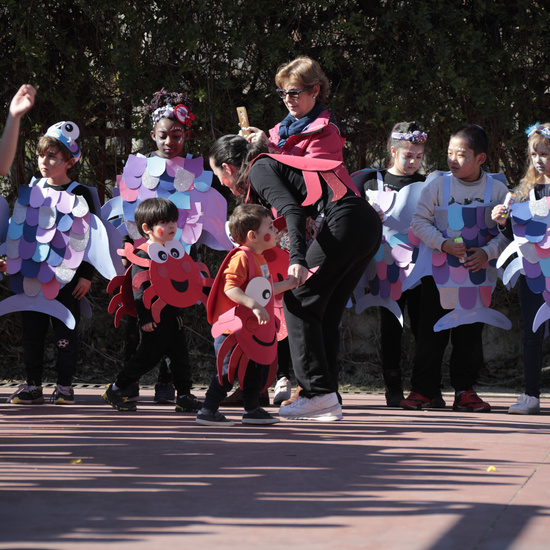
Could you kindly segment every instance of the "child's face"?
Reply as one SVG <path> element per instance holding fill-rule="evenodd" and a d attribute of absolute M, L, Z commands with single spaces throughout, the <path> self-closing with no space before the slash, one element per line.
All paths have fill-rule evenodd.
<path fill-rule="evenodd" d="M 539 143 L 534 147 L 530 147 L 530 155 L 531 161 L 536 171 L 541 175 L 545 176 L 545 180 L 550 181 L 550 146 L 546 145 L 543 143 Z"/>
<path fill-rule="evenodd" d="M 148 242 L 152 243 L 153 242 L 165 245 L 164 244 L 169 241 L 174 240 L 177 230 L 177 222 L 173 221 L 167 222 L 162 221 L 150 228 L 146 225 L 148 224 L 143 224 L 143 230 L 148 236 Z"/>
<path fill-rule="evenodd" d="M 156 143 L 159 157 L 169 159 L 179 156 L 183 150 L 185 143 L 185 127 L 179 121 L 166 118 L 162 118 L 156 123 L 155 128 L 151 133 L 151 137 Z"/>
<path fill-rule="evenodd" d="M 476 156 L 467 142 L 460 138 L 454 137 L 450 139 L 448 150 L 448 156 L 447 160 L 449 168 L 453 175 L 461 180 L 470 182 L 475 181 L 480 178 L 480 169 L 486 159 L 485 153 L 481 153 Z"/>
<path fill-rule="evenodd" d="M 276 241 L 277 233 L 274 227 L 273 223 L 273 219 L 270 217 L 264 217 L 259 228 L 254 232 L 256 236 L 256 244 L 262 251 L 270 249 L 276 246 Z"/>
<path fill-rule="evenodd" d="M 67 172 L 74 164 L 74 159 L 65 160 L 61 151 L 54 147 L 50 147 L 41 154 L 38 154 L 38 166 L 42 177 L 48 178 L 48 183 L 51 185 L 64 185 L 71 179 L 67 177 Z"/>
<path fill-rule="evenodd" d="M 391 153 L 394 160 L 393 169 L 393 173 L 400 176 L 408 176 L 414 174 L 420 167 L 424 154 L 424 145 L 404 141 L 402 146 L 397 149 L 392 146 L 391 149 Z"/>

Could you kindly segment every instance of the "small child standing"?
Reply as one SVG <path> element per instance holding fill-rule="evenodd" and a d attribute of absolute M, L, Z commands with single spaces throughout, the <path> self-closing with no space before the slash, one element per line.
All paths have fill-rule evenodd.
<path fill-rule="evenodd" d="M 427 135 L 417 122 L 399 122 L 394 125 L 388 140 L 387 148 L 390 158 L 387 168 L 383 170 L 369 170 L 352 175 L 354 182 L 362 188 L 362 195 L 366 195 L 367 191 L 391 191 L 398 192 L 407 186 L 417 182 L 424 182 L 426 177 L 418 173 L 424 157 Z M 385 396 L 388 407 L 399 407 L 404 397 L 403 392 L 401 362 L 401 347 L 403 327 L 392 311 L 380 306 L 380 345 L 383 377 L 385 385 Z M 421 286 L 418 286 L 403 292 L 397 303 L 403 314 L 407 306 L 410 323 L 410 327 L 416 343 L 418 331 L 418 322 L 421 306 Z"/>
<path fill-rule="evenodd" d="M 540 410 L 540 399 L 541 377 L 543 362 L 543 343 L 545 336 L 545 322 L 533 333 L 533 322 L 538 311 L 545 301 L 542 293 L 536 293 L 531 290 L 525 275 L 520 275 L 520 301 L 523 319 L 523 360 L 525 392 L 520 395 L 517 402 L 509 407 L 508 414 L 538 414 Z M 539 200 L 545 197 L 550 197 L 550 123 L 536 125 L 528 130 L 528 152 L 529 164 L 524 176 L 516 190 L 515 202 L 522 202 L 532 200 Z M 492 210 L 492 219 L 507 228 L 503 231 L 508 238 L 513 238 L 510 219 L 505 213 L 506 208 L 504 204 L 499 204 Z"/>
<path fill-rule="evenodd" d="M 170 92 L 163 88 L 154 93 L 150 103 L 145 108 L 145 112 L 151 116 L 152 125 L 151 136 L 156 146 L 156 150 L 146 153 L 146 157 L 159 157 L 163 159 L 173 159 L 182 156 L 186 142 L 189 136 L 192 123 L 195 118 L 191 111 L 191 104 L 186 93 Z M 163 404 L 173 403 L 175 398 L 175 391 L 172 379 L 172 374 L 165 357 L 160 360 L 158 379 L 154 391 L 154 403 Z M 135 352 L 139 341 L 139 331 L 136 324 L 136 317 L 127 317 L 125 340 L 125 360 L 129 359 Z M 183 359 L 187 364 L 187 368 L 191 370 L 191 363 L 187 349 L 185 331 L 179 335 L 183 343 L 182 348 Z M 137 400 L 139 389 L 138 384 L 132 388 L 134 393 L 131 400 Z M 130 242 L 130 237 L 126 236 L 123 241 Z"/>
<path fill-rule="evenodd" d="M 141 376 L 153 369 L 165 354 L 170 360 L 170 368 L 177 393 L 176 404 L 176 412 L 193 412 L 201 409 L 201 403 L 191 392 L 192 383 L 186 348 L 182 343 L 183 322 L 180 308 L 168 305 L 162 309 L 160 322 L 154 322 L 152 311 L 144 305 L 144 291 L 152 284 L 146 281 L 138 288 L 132 288 L 140 336 L 138 345 L 135 352 L 126 362 L 116 379 L 115 383 L 109 385 L 102 397 L 108 403 L 119 411 L 136 411 L 136 405 L 131 399 L 134 394 L 133 385 L 138 382 Z M 163 246 L 175 238 L 177 230 L 178 208 L 172 201 L 162 198 L 151 198 L 143 201 L 136 207 L 135 220 L 139 232 L 147 240 L 146 244 L 136 250 L 135 255 L 146 260 L 151 259 L 148 253 L 150 245 L 157 243 Z M 149 269 L 133 264 L 131 269 L 132 281 L 140 273 Z"/>
<path fill-rule="evenodd" d="M 94 271 L 92 264 L 82 261 L 71 280 L 60 289 L 56 299 L 68 309 L 75 319 L 75 327 L 70 329 L 59 318 L 38 311 L 22 310 L 23 354 L 27 381 L 7 401 L 16 404 L 40 404 L 44 402 L 42 387 L 43 358 L 46 335 L 51 322 L 54 332 L 57 351 L 56 369 L 57 373 L 57 385 L 51 400 L 56 404 L 74 404 L 75 400 L 72 384 L 77 362 L 79 342 L 78 335 L 78 324 L 80 317 L 80 300 L 89 292 Z M 70 174 L 71 169 L 79 160 L 81 152 L 76 140 L 79 135 L 79 128 L 73 122 L 61 122 L 50 127 L 37 146 L 38 164 L 42 179 L 33 184 L 47 190 L 53 190 L 60 193 L 66 191 L 83 198 L 90 212 L 96 214 L 93 199 L 89 188 L 74 181 Z M 61 201 L 55 207 L 57 219 L 63 215 Z"/>
<path fill-rule="evenodd" d="M 507 243 L 506 237 L 501 234 L 492 239 L 488 239 L 485 245 L 467 248 L 465 242 L 457 242 L 443 234 L 444 228 L 437 227 L 440 212 L 454 203 L 465 206 L 477 201 L 484 203 L 503 202 L 507 192 L 506 186 L 495 178 L 490 179 L 492 188 L 489 184 L 489 176 L 481 168 L 487 158 L 488 140 L 486 133 L 479 125 L 469 124 L 458 129 L 450 138 L 447 161 L 451 173 L 439 175 L 430 181 L 423 191 L 411 224 L 412 231 L 431 249 L 451 255 L 464 261 L 463 265 L 468 271 L 475 272 L 484 269 L 488 261 L 497 259 Z M 452 342 L 450 365 L 451 383 L 455 390 L 454 410 L 476 412 L 490 412 L 490 405 L 481 400 L 473 388 L 483 363 L 482 323 L 463 324 L 451 329 L 434 332 L 434 324 L 448 312 L 441 305 L 440 294 L 432 276 L 424 276 L 422 280 L 421 300 L 422 304 L 416 353 L 411 380 L 412 392 L 401 403 L 401 408 L 413 410 L 433 407 L 440 388 L 442 359 L 450 337 Z"/>
<path fill-rule="evenodd" d="M 271 213 L 261 205 L 247 204 L 238 206 L 230 217 L 229 230 L 232 237 L 241 246 L 229 253 L 221 267 L 209 297 L 207 310 L 209 323 L 216 323 L 222 315 L 237 305 L 244 306 L 252 311 L 258 324 L 262 325 L 271 321 L 267 310 L 253 297 L 245 293 L 253 271 L 255 279 L 260 277 L 271 279 L 266 261 L 262 255 L 265 251 L 276 246 L 276 234 Z M 264 425 L 280 422 L 259 406 L 259 400 L 264 374 L 265 366 L 249 360 L 243 382 L 243 402 L 245 411 L 242 418 L 243 424 Z M 231 350 L 225 355 L 223 363 L 223 385 L 220 381 L 218 375 L 214 375 L 207 391 L 203 406 L 197 415 L 196 422 L 201 425 L 219 425 L 230 426 L 235 424 L 218 411 L 219 406 L 233 386 L 228 377 Z M 286 280 L 273 284 L 273 293 L 278 294 L 295 286 L 295 279 L 289 276 Z M 227 332 L 215 338 L 214 347 L 217 355 L 230 334 Z M 253 270 L 248 263 L 254 261 Z M 248 326 L 243 326 L 242 330 L 247 330 Z M 272 343 L 276 346 L 276 337 Z"/>

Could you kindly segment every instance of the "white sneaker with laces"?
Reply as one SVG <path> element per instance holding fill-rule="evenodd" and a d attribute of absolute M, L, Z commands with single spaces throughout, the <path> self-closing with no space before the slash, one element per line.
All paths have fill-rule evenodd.
<path fill-rule="evenodd" d="M 319 395 L 311 398 L 300 397 L 293 403 L 280 408 L 279 414 L 282 418 L 292 420 L 299 420 L 334 421 L 343 419 L 341 406 L 334 391 L 333 393 Z"/>
<path fill-rule="evenodd" d="M 287 377 L 281 377 L 277 382 L 275 388 L 275 392 L 273 400 L 273 405 L 280 405 L 284 401 L 290 399 L 291 395 L 291 384 Z"/>
<path fill-rule="evenodd" d="M 523 393 L 519 397 L 517 403 L 509 407 L 508 414 L 522 414 L 527 415 L 540 413 L 540 399 Z"/>

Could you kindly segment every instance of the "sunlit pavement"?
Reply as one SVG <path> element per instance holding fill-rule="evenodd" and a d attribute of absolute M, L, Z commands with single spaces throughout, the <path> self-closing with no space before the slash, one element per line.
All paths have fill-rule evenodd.
<path fill-rule="evenodd" d="M 76 388 L 77 404 L 72 406 L 4 404 L 14 389 L 0 386 L 0 549 L 56 549 L 257 548 L 263 550 L 279 547 L 389 550 L 440 549 L 548 549 L 550 545 L 550 399 L 542 399 L 543 410 L 540 416 L 511 416 L 505 412 L 516 396 L 481 394 L 494 408 L 490 414 L 453 413 L 451 396 L 446 395 L 448 409 L 412 412 L 385 407 L 382 394 L 344 394 L 344 421 L 325 423 L 286 420 L 272 427 L 251 427 L 240 424 L 242 410 L 226 408 L 221 410 L 237 424 L 227 428 L 197 426 L 193 414 L 175 412 L 173 406 L 152 404 L 152 390 L 143 390 L 137 413 L 118 413 L 101 400 L 102 388 Z"/>

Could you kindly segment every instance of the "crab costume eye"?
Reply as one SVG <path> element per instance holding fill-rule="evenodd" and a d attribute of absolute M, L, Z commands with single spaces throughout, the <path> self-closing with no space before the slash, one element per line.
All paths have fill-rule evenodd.
<path fill-rule="evenodd" d="M 269 302 L 271 298 L 273 293 L 271 284 L 269 280 L 263 277 L 254 277 L 249 283 L 246 288 L 245 293 L 248 296 L 252 298 L 257 302 L 264 308 Z"/>
<path fill-rule="evenodd" d="M 180 242 L 176 241 L 170 241 L 172 242 L 166 244 L 166 248 L 168 249 L 168 253 L 172 258 L 177 259 L 184 257 L 185 251 L 183 247 L 183 246 Z"/>
<path fill-rule="evenodd" d="M 159 243 L 152 243 L 149 245 L 148 252 L 150 257 L 153 262 L 160 263 L 164 263 L 168 260 L 169 254 L 165 247 Z"/>

